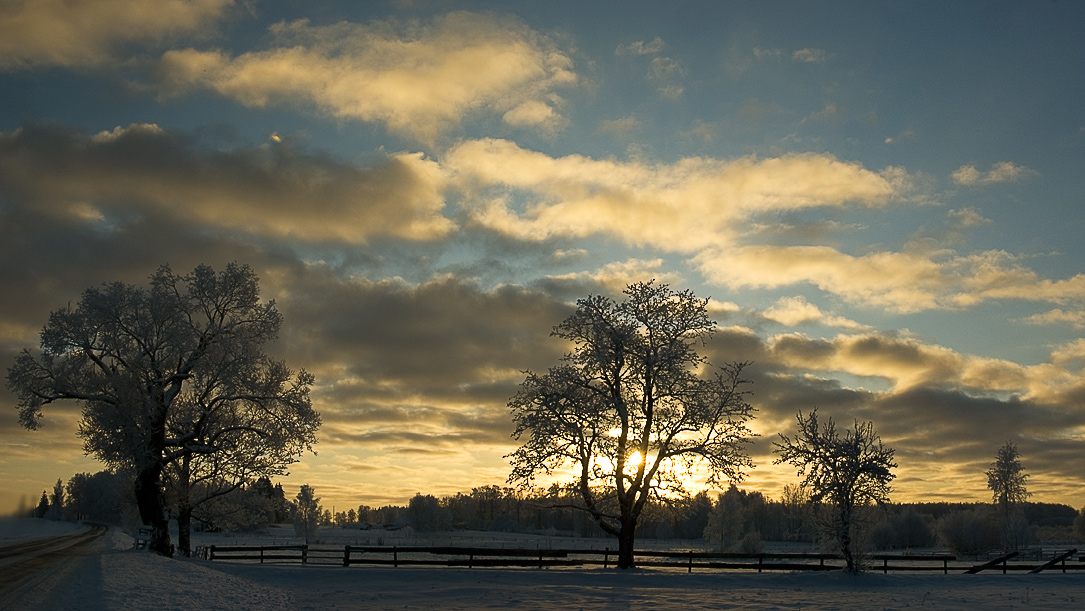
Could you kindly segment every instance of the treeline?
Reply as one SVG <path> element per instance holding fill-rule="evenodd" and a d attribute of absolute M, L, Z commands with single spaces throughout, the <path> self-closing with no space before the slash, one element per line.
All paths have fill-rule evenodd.
<path fill-rule="evenodd" d="M 51 491 L 43 491 L 36 506 L 28 508 L 24 506 L 17 513 L 17 517 L 34 517 L 57 520 L 97 522 L 119 526 L 133 531 L 142 523 L 133 490 L 134 474 L 121 470 L 105 470 L 93 474 L 77 473 L 66 482 L 59 478 Z M 293 518 L 293 503 L 287 500 L 280 484 L 273 484 L 268 477 L 261 477 L 247 486 L 240 486 L 225 493 L 207 497 L 192 513 L 198 530 L 231 532 L 263 529 L 273 523 L 289 523 Z M 178 498 L 166 490 L 167 511 L 176 516 Z"/>
<path fill-rule="evenodd" d="M 556 485 L 526 493 L 510 487 L 484 486 L 443 498 L 418 492 L 406 505 L 367 506 L 339 510 L 321 506 L 317 497 L 306 498 L 315 527 L 354 529 L 412 529 L 417 532 L 464 530 L 523 533 L 586 538 L 609 537 L 585 511 L 576 508 L 579 498 L 574 490 Z M 1012 520 L 1001 519 L 992 504 L 929 502 L 892 504 L 864 508 L 860 534 L 867 549 L 904 549 L 943 546 L 961 554 L 973 554 L 996 548 L 1011 549 L 1042 542 L 1085 541 L 1085 513 L 1063 504 L 1024 502 Z M 815 546 L 823 544 L 823 507 L 810 503 L 797 487 L 786 486 L 780 500 L 732 486 L 722 494 L 699 493 L 687 498 L 649 503 L 638 525 L 637 537 L 668 540 L 701 540 L 722 551 L 761 552 L 764 542 L 802 542 Z M 132 474 L 104 470 L 95 474 L 77 473 L 66 483 L 59 479 L 51 491 L 44 491 L 37 506 L 20 511 L 25 516 L 64 520 L 88 520 L 134 528 L 140 521 L 132 490 Z M 264 477 L 203 504 L 194 519 L 196 530 L 231 532 L 262 530 L 270 525 L 295 522 L 302 499 L 287 500 L 281 486 Z"/>
<path fill-rule="evenodd" d="M 1085 507 L 1080 512 L 1067 505 L 1029 502 L 1021 504 L 1019 513 L 1007 522 L 990 504 L 934 502 L 892 504 L 863 508 L 859 532 L 867 549 L 908 549 L 942 545 L 960 554 L 972 554 L 995 548 L 1013 549 L 1040 542 L 1085 541 Z M 578 537 L 608 537 L 585 512 L 577 508 L 576 492 L 557 486 L 527 494 L 508 487 L 485 486 L 442 498 L 419 493 L 405 506 L 360 507 L 337 512 L 321 509 L 321 525 L 345 528 L 411 528 L 418 532 L 465 530 L 513 532 Z M 650 502 L 638 523 L 637 538 L 702 540 L 721 550 L 760 552 L 765 542 L 804 542 L 813 546 L 825 544 L 824 507 L 810 503 L 797 489 L 788 486 L 779 500 L 732 486 L 722 494 L 701 493 L 684 499 Z"/>

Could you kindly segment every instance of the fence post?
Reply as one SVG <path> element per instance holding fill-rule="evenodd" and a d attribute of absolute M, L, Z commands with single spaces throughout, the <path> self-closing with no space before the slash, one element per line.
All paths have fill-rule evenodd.
<path fill-rule="evenodd" d="M 211 545 L 209 549 L 209 560 L 213 561 L 214 559 L 216 545 Z"/>
<path fill-rule="evenodd" d="M 688 568 L 687 573 L 692 573 L 693 559 L 693 553 L 691 549 L 688 553 Z"/>
<path fill-rule="evenodd" d="M 763 565 L 764 555 L 762 552 L 758 557 L 758 573 L 762 573 Z"/>
<path fill-rule="evenodd" d="M 948 576 L 948 559 L 943 557 L 944 574 Z"/>
<path fill-rule="evenodd" d="M 350 546 L 345 544 L 344 549 L 343 566 L 345 567 L 349 566 L 350 554 Z"/>
<path fill-rule="evenodd" d="M 393 546 L 393 565 L 394 567 L 398 567 L 398 555 L 397 546 Z"/>
<path fill-rule="evenodd" d="M 543 569 L 543 552 L 540 548 L 539 553 L 539 569 Z"/>
<path fill-rule="evenodd" d="M 307 564 L 308 544 L 304 544 L 302 547 L 302 564 L 305 565 Z"/>
<path fill-rule="evenodd" d="M 883 558 L 883 574 L 887 574 L 888 572 L 888 558 Z"/>
<path fill-rule="evenodd" d="M 604 562 L 604 569 L 608 569 L 609 553 L 609 547 L 605 547 Z"/>
<path fill-rule="evenodd" d="M 264 564 L 264 547 L 260 546 L 259 552 L 260 560 L 260 564 Z"/>

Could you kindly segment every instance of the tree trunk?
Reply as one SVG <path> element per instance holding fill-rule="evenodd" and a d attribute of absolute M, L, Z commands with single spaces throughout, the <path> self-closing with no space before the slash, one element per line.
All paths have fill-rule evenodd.
<path fill-rule="evenodd" d="M 839 535 L 839 541 L 841 549 L 846 565 L 847 572 L 857 572 L 856 556 L 853 547 L 853 543 L 851 535 L 851 524 L 852 518 L 850 510 L 844 509 L 841 512 L 840 520 L 841 519 Z"/>
<path fill-rule="evenodd" d="M 191 525 L 192 507 L 190 501 L 190 492 L 189 488 L 191 455 L 186 453 L 182 456 L 178 485 L 178 511 L 177 516 L 179 540 L 178 547 L 181 554 L 185 557 L 191 557 Z"/>
<path fill-rule="evenodd" d="M 161 474 L 161 464 L 157 461 L 153 461 L 151 465 L 143 468 L 137 475 L 135 483 L 135 495 L 142 522 L 151 527 L 152 531 L 148 549 L 165 556 L 172 556 L 172 547 L 160 484 Z"/>
<path fill-rule="evenodd" d="M 618 535 L 618 542 L 619 546 L 618 555 L 618 568 L 623 569 L 628 569 L 635 568 L 634 545 L 635 539 L 636 521 L 632 519 L 623 519 L 621 525 L 621 529 Z"/>

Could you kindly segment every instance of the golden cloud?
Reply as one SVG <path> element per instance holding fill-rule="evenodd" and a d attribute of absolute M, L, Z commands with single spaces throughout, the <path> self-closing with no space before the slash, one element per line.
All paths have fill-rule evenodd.
<path fill-rule="evenodd" d="M 991 169 L 986 172 L 982 172 L 972 165 L 966 165 L 959 168 L 951 174 L 951 178 L 958 184 L 967 186 L 991 184 L 1016 181 L 1037 173 L 1032 169 L 1009 162 L 999 162 L 992 165 Z"/>
<path fill-rule="evenodd" d="M 0 69 L 24 68 L 36 66 L 99 67 L 116 61 L 116 51 L 122 44 L 132 42 L 155 43 L 180 35 L 204 34 L 234 4 L 234 0 L 36 0 L 28 2 L 6 2 L 0 5 Z"/>
<path fill-rule="evenodd" d="M 729 161 L 706 158 L 686 158 L 671 164 L 650 164 L 634 161 L 598 160 L 576 155 L 557 158 L 522 148 L 508 140 L 486 139 L 463 142 L 451 150 L 442 160 L 456 186 L 466 194 L 465 203 L 475 222 L 519 239 L 540 240 L 555 237 L 581 237 L 593 234 L 610 234 L 629 244 L 654 246 L 673 252 L 693 252 L 737 238 L 736 223 L 758 213 L 856 203 L 869 206 L 884 205 L 893 194 L 893 187 L 883 176 L 828 155 L 801 154 L 761 160 L 752 157 Z"/>
<path fill-rule="evenodd" d="M 472 111 L 493 111 L 504 115 L 509 124 L 554 126 L 559 120 L 552 90 L 577 83 L 571 59 L 552 41 L 514 19 L 458 11 L 438 18 L 429 24 L 380 22 L 365 25 L 344 22 L 328 26 L 312 26 L 306 19 L 271 27 L 275 47 L 232 57 L 220 51 L 176 50 L 165 53 L 159 67 L 163 95 L 174 95 L 196 87 L 208 87 L 247 106 L 262 107 L 277 103 L 310 103 L 339 118 L 381 122 L 393 130 L 430 143 Z"/>

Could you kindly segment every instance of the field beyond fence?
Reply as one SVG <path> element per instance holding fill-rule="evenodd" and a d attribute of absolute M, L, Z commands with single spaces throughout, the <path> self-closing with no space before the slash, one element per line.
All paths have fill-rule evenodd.
<path fill-rule="evenodd" d="M 397 545 L 389 546 L 367 546 L 347 545 L 340 547 L 300 545 L 236 546 L 211 546 L 196 548 L 196 556 L 213 561 L 280 563 L 346 567 L 360 565 L 478 567 L 529 567 L 534 568 L 599 566 L 607 569 L 616 565 L 617 552 L 609 549 L 518 549 L 483 547 Z M 695 570 L 804 571 L 843 570 L 843 561 L 839 555 L 820 553 L 756 553 L 646 550 L 635 553 L 637 566 L 689 571 Z M 1085 570 L 1085 555 L 1074 559 L 1077 549 L 1034 554 L 1034 559 L 1022 561 L 1016 551 L 981 563 L 960 560 L 952 554 L 873 554 L 865 557 L 868 570 L 885 572 L 909 572 L 976 573 L 984 571 L 1017 572 L 1063 572 Z"/>

